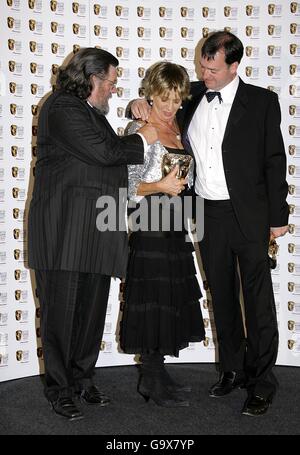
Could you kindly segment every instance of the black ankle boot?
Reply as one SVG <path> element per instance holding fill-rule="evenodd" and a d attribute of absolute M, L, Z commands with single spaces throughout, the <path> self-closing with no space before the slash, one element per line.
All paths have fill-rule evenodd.
<path fill-rule="evenodd" d="M 165 367 L 165 363 L 163 366 L 163 381 L 167 390 L 168 390 L 173 393 L 190 392 L 191 392 L 191 387 L 187 385 L 183 385 L 178 383 L 174 381 Z"/>
<path fill-rule="evenodd" d="M 138 391 L 144 398 L 147 402 L 151 398 L 158 406 L 169 407 L 176 407 L 189 406 L 189 402 L 177 396 L 169 390 L 167 388 L 164 383 L 164 373 L 161 364 L 161 357 L 164 358 L 160 354 L 154 353 L 156 354 L 143 355 L 142 358 L 141 372 L 138 385 Z"/>

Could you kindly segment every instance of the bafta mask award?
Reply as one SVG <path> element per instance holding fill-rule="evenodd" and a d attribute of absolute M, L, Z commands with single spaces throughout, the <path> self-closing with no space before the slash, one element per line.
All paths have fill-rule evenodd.
<path fill-rule="evenodd" d="M 162 160 L 162 173 L 163 177 L 164 177 L 169 174 L 170 171 L 177 165 L 178 165 L 179 169 L 178 168 L 177 178 L 184 178 L 186 177 L 188 173 L 193 160 L 193 158 L 189 155 L 171 153 L 167 153 L 163 155 Z"/>

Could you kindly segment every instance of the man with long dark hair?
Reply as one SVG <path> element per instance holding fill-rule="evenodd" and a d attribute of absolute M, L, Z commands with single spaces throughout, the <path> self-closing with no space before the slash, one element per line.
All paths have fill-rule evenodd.
<path fill-rule="evenodd" d="M 75 54 L 65 69 L 59 71 L 56 90 L 45 102 L 40 112 L 37 144 L 38 148 L 35 172 L 35 181 L 29 215 L 29 266 L 35 270 L 37 290 L 41 308 L 41 332 L 45 369 L 45 393 L 55 412 L 71 420 L 79 419 L 84 416 L 73 400 L 73 392 L 88 404 L 108 405 L 109 400 L 93 383 L 94 368 L 98 357 L 103 331 L 111 278 L 125 276 L 127 260 L 127 231 L 109 230 L 97 230 L 96 221 L 99 211 L 95 205 L 100 196 L 110 196 L 115 201 L 116 215 L 125 218 L 125 207 L 119 205 L 119 188 L 127 188 L 127 164 L 142 164 L 144 157 L 144 142 L 153 143 L 157 137 L 155 128 L 146 125 L 135 135 L 119 138 L 105 118 L 109 108 L 109 100 L 116 91 L 118 61 L 111 53 L 95 48 L 85 48 Z"/>
<path fill-rule="evenodd" d="M 242 410 L 242 414 L 254 416 L 264 414 L 268 409 L 276 390 L 277 383 L 272 370 L 276 361 L 278 349 L 278 332 L 268 253 L 269 239 L 283 236 L 288 230 L 288 214 L 286 172 L 286 158 L 280 126 L 281 117 L 277 94 L 271 91 L 245 83 L 238 77 L 237 70 L 243 55 L 243 45 L 237 37 L 228 31 L 220 31 L 211 34 L 202 47 L 200 60 L 203 81 L 192 83 L 191 98 L 178 113 L 178 119 L 181 126 L 184 146 L 194 155 L 196 166 L 195 192 L 205 199 L 204 222 L 204 238 L 199 244 L 204 268 L 210 289 L 217 335 L 220 370 L 220 379 L 209 391 L 211 397 L 221 397 L 244 385 L 249 394 Z M 137 117 L 146 118 L 148 107 L 146 103 L 135 109 L 132 103 L 132 113 Z M 244 322 L 240 306 L 238 264 L 243 290 L 245 317 Z"/>

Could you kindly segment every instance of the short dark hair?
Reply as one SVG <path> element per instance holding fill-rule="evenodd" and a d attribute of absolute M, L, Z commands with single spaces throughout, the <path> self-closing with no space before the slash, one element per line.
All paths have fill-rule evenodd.
<path fill-rule="evenodd" d="M 209 35 L 204 44 L 201 50 L 201 56 L 209 60 L 214 59 L 216 53 L 220 50 L 224 50 L 225 56 L 225 62 L 229 65 L 235 62 L 241 63 L 240 62 L 243 56 L 244 48 L 242 43 L 240 39 L 236 36 L 230 32 L 226 31 L 217 31 Z"/>
<path fill-rule="evenodd" d="M 82 99 L 86 99 L 90 96 L 92 89 L 90 78 L 90 76 L 96 74 L 104 77 L 107 75 L 110 66 L 117 67 L 119 63 L 118 59 L 108 52 L 102 49 L 94 48 L 81 48 L 72 58 L 66 67 L 58 70 L 59 71 L 56 83 L 56 89 L 62 89 Z"/>

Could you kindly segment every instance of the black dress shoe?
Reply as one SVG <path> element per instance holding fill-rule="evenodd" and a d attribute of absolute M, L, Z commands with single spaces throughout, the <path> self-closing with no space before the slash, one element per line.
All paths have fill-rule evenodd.
<path fill-rule="evenodd" d="M 88 404 L 96 404 L 100 406 L 105 406 L 109 404 L 110 403 L 110 399 L 101 392 L 99 390 L 95 385 L 92 385 L 85 389 L 84 389 L 79 393 L 81 401 L 82 401 Z"/>
<path fill-rule="evenodd" d="M 262 415 L 266 413 L 269 407 L 272 402 L 273 397 L 272 395 L 267 398 L 265 398 L 255 394 L 251 394 L 247 399 L 242 410 L 242 415 L 257 416 Z"/>
<path fill-rule="evenodd" d="M 213 385 L 209 391 L 209 396 L 214 397 L 220 397 L 229 394 L 233 390 L 237 388 L 242 388 L 244 385 L 245 379 L 242 375 L 238 375 L 236 372 L 233 371 L 229 372 L 222 372 L 219 381 L 214 385 Z"/>
<path fill-rule="evenodd" d="M 55 413 L 66 418 L 71 421 L 84 419 L 84 417 L 82 413 L 76 406 L 73 401 L 71 397 L 60 397 L 55 401 L 50 402 L 51 406 Z"/>

